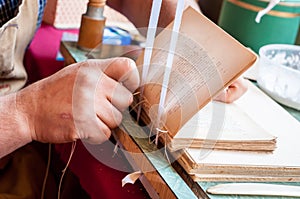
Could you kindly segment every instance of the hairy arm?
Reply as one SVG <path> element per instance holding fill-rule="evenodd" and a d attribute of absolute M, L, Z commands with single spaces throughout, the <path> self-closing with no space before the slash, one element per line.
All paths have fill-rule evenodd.
<path fill-rule="evenodd" d="M 132 60 L 125 58 L 113 58 L 115 59 L 95 60 L 89 60 L 68 66 L 49 77 L 32 84 L 16 93 L 0 97 L 0 158 L 21 147 L 34 140 L 46 143 L 64 143 L 74 141 L 77 139 L 83 139 L 91 143 L 99 144 L 107 140 L 110 136 L 111 130 L 117 127 L 122 121 L 122 113 L 132 102 L 133 98 L 132 93 L 139 86 L 139 78 L 138 71 L 135 64 Z"/>
<path fill-rule="evenodd" d="M 18 106 L 16 102 L 16 93 L 0 97 L 0 158 L 20 147 L 32 141 L 31 136 L 29 132 L 29 128 L 26 117 L 24 115 L 19 109 L 18 111 Z"/>

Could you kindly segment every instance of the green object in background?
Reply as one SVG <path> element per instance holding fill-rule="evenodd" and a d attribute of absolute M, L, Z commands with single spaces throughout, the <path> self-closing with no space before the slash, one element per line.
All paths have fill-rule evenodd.
<path fill-rule="evenodd" d="M 273 8 L 272 10 L 262 17 L 260 23 L 255 23 L 255 18 L 258 12 L 268 6 L 269 1 L 255 0 L 224 0 L 220 14 L 218 25 L 247 47 L 249 47 L 253 50 L 258 53 L 259 48 L 267 44 L 300 44 L 300 35 L 299 31 L 300 19 L 300 0 L 288 0 L 282 1 Z"/>

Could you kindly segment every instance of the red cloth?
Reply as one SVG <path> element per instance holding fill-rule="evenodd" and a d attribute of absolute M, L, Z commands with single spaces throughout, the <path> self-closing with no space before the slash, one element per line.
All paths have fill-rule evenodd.
<path fill-rule="evenodd" d="M 125 185 L 122 189 L 121 184 L 121 180 L 129 173 L 127 173 L 113 169 L 105 165 L 105 164 L 114 165 L 119 167 L 125 170 L 129 169 L 128 163 L 120 152 L 113 157 L 113 148 L 109 141 L 97 146 L 98 155 L 101 155 L 105 161 L 103 164 L 93 157 L 86 149 L 82 142 L 77 141 L 75 152 L 71 160 L 71 163 L 69 167 L 79 178 L 80 182 L 82 186 L 92 198 L 120 198 L 124 199 L 139 198 L 148 198 L 148 196 L 141 184 L 138 180 L 134 185 L 130 184 Z M 64 144 L 60 145 L 56 145 L 56 149 L 61 155 L 61 157 L 66 163 L 70 155 L 71 149 L 71 144 Z"/>
<path fill-rule="evenodd" d="M 96 160 L 86 149 L 82 143 L 78 140 L 75 152 L 70 163 L 69 167 L 74 174 L 78 177 L 82 186 L 92 198 L 138 198 L 148 198 L 147 194 L 139 181 L 137 181 L 134 185 L 128 184 L 121 188 L 121 181 L 128 173 L 116 170 L 109 167 Z M 29 76 L 28 83 L 32 83 L 48 76 L 56 72 L 62 68 L 64 64 L 62 61 L 56 61 L 57 52 L 59 48 L 62 35 L 65 30 L 59 30 L 43 23 L 37 32 L 25 55 L 24 61 L 25 67 Z M 117 165 L 121 165 L 125 168 L 128 167 L 128 163 L 123 156 L 119 154 L 113 158 L 112 155 L 113 150 L 110 144 L 107 142 L 99 146 L 106 160 L 112 162 Z M 71 148 L 71 144 L 62 144 L 54 146 L 60 155 L 65 162 L 69 157 Z M 78 33 L 78 30 L 66 30 L 69 32 L 73 32 Z"/>
<path fill-rule="evenodd" d="M 64 61 L 57 61 L 56 58 L 60 46 L 60 42 L 63 32 L 66 31 L 76 33 L 78 33 L 78 30 L 60 30 L 56 29 L 50 25 L 42 24 L 36 33 L 30 45 L 25 54 L 24 60 L 24 64 L 28 74 L 28 82 L 29 84 L 49 76 L 53 74 L 59 70 L 64 66 Z"/>

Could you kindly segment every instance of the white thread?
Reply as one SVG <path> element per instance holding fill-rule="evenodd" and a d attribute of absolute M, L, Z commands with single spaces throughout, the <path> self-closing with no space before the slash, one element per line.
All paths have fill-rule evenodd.
<path fill-rule="evenodd" d="M 129 113 L 130 112 L 134 110 L 140 105 L 146 101 L 147 100 L 143 100 L 141 101 L 140 101 L 129 109 Z"/>
<path fill-rule="evenodd" d="M 158 128 L 156 128 L 157 134 L 156 132 L 156 137 L 155 141 L 157 146 L 159 136 L 164 135 L 165 137 L 164 146 L 164 153 L 167 160 L 170 165 L 171 163 L 171 162 L 168 155 L 167 150 L 167 138 L 166 136 L 168 136 L 168 132 L 167 130 L 163 130 Z"/>
<path fill-rule="evenodd" d="M 158 22 L 160 12 L 161 8 L 162 0 L 153 0 L 152 5 L 147 34 L 145 47 L 143 65 L 142 71 L 141 84 L 142 86 L 140 91 L 141 93 L 141 98 L 143 95 L 144 89 L 143 85 L 144 85 L 148 75 L 152 53 L 154 41 L 155 36 Z M 139 106 L 137 114 L 137 120 L 138 122 L 140 117 L 141 111 L 141 106 Z"/>
<path fill-rule="evenodd" d="M 70 163 L 72 157 L 75 151 L 76 146 L 76 142 L 75 140 L 72 144 L 72 146 L 69 158 L 65 167 L 62 171 L 62 173 L 59 184 L 58 189 L 57 198 L 60 199 L 61 190 L 62 182 L 63 178 L 68 167 Z"/>
<path fill-rule="evenodd" d="M 158 143 L 158 139 L 161 134 L 165 134 L 169 132 L 168 131 L 157 128 L 156 129 L 157 134 L 156 132 L 155 144 L 157 145 Z"/>
<path fill-rule="evenodd" d="M 164 148 L 164 153 L 166 157 L 169 164 L 171 165 L 171 161 L 170 161 L 167 150 L 167 142 L 165 141 Z M 166 140 L 166 138 L 167 134 L 163 134 L 165 135 L 165 140 Z"/>
<path fill-rule="evenodd" d="M 45 192 L 47 179 L 48 177 L 50 165 L 51 159 L 51 143 L 49 143 L 48 148 L 48 158 L 47 163 L 46 170 L 44 178 L 43 183 L 41 194 L 41 199 L 44 199 Z"/>
<path fill-rule="evenodd" d="M 118 151 L 118 145 L 119 147 L 118 141 L 115 145 L 113 152 L 112 158 L 116 157 L 114 156 L 117 155 Z"/>

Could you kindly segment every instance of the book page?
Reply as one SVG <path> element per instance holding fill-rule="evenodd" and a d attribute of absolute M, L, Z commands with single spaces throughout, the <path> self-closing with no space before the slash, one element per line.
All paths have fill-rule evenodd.
<path fill-rule="evenodd" d="M 210 102 L 193 116 L 178 132 L 172 139 L 168 140 L 170 150 L 173 151 L 185 148 L 204 148 L 228 150 L 258 151 L 272 152 L 276 147 L 276 136 L 272 135 L 272 133 L 257 123 L 253 118 L 249 116 L 245 107 L 239 105 L 239 101 L 245 99 L 241 98 L 230 104 L 214 101 Z M 251 105 L 251 101 L 246 104 Z M 247 83 L 251 85 L 251 82 Z"/>
<path fill-rule="evenodd" d="M 274 172 L 285 171 L 290 169 L 300 174 L 300 146 L 299 142 L 300 138 L 300 122 L 298 121 L 278 104 L 256 87 L 250 84 L 248 91 L 239 100 L 237 104 L 246 110 L 250 117 L 254 119 L 259 125 L 271 132 L 275 136 L 277 137 L 277 148 L 271 153 L 256 153 L 236 151 L 223 151 L 211 150 L 191 149 L 187 149 L 187 152 L 193 160 L 195 165 L 198 165 L 198 168 L 210 168 L 214 166 L 219 167 L 225 170 L 232 168 L 236 171 L 239 171 L 243 169 L 247 172 L 251 169 L 261 169 L 266 168 L 271 172 L 274 168 Z"/>
<path fill-rule="evenodd" d="M 259 125 L 247 114 L 243 108 L 237 105 L 239 100 L 236 101 L 230 104 L 214 101 L 210 102 L 189 120 L 179 131 L 173 139 L 174 142 L 179 139 L 180 140 L 184 139 L 189 140 L 213 140 L 221 142 L 227 141 L 228 142 L 232 141 L 232 143 L 237 142 L 241 143 L 246 142 L 255 144 L 255 141 L 261 142 L 264 141 L 273 141 L 277 138 Z"/>
<path fill-rule="evenodd" d="M 173 137 L 177 132 L 195 113 L 209 102 L 211 98 L 228 85 L 254 63 L 256 56 L 216 25 L 200 13 L 189 7 L 184 11 L 176 48 L 174 55 L 173 66 L 169 82 L 167 94 L 164 109 L 163 126 Z M 161 88 L 164 70 L 166 64 L 168 51 L 170 43 L 172 24 L 171 24 L 156 37 L 151 62 L 149 69 L 148 78 L 144 86 L 144 96 L 145 102 L 143 108 L 148 114 L 152 109 L 156 110 L 159 102 Z M 137 60 L 138 67 L 142 66 L 143 53 Z M 150 117 L 151 120 L 155 120 L 155 115 Z"/>

